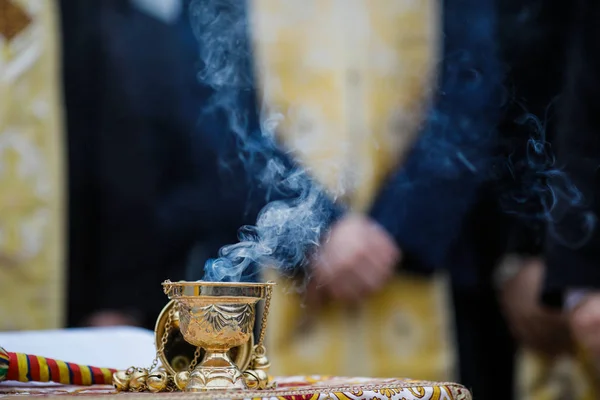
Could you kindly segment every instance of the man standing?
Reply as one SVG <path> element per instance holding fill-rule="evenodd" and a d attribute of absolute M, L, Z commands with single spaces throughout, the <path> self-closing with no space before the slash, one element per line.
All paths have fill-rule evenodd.
<path fill-rule="evenodd" d="M 461 270 L 472 254 L 449 260 L 449 252 L 460 234 L 460 227 L 486 174 L 497 114 L 501 106 L 498 97 L 500 79 L 495 50 L 496 19 L 492 2 L 446 1 L 440 10 L 435 2 L 320 2 L 291 12 L 292 4 L 257 0 L 259 21 L 257 43 L 266 103 L 285 115 L 279 132 L 313 174 L 354 211 L 365 215 L 343 219 L 333 226 L 328 239 L 324 241 L 312 270 L 318 292 L 336 299 L 338 303 L 312 315 L 311 335 L 302 338 L 301 328 L 285 323 L 272 337 L 282 359 L 273 361 L 287 373 L 320 368 L 327 373 L 394 374 L 407 373 L 444 380 L 449 362 L 446 337 L 434 334 L 416 339 L 418 331 L 435 333 L 447 312 L 435 300 L 441 293 L 437 284 L 414 279 L 404 274 L 392 279 L 397 272 L 394 258 L 382 259 L 391 244 L 397 246 L 403 259 L 427 270 L 451 266 L 454 271 Z M 278 313 L 291 321 L 302 311 L 299 302 L 283 295 Z M 307 347 L 326 356 L 327 364 L 310 357 Z M 369 239 L 379 232 L 385 233 L 379 244 L 371 244 Z M 348 302 L 360 302 L 359 311 L 347 311 Z M 368 321 L 381 321 L 376 331 Z M 439 67 L 437 77 L 432 75 L 432 65 Z M 365 361 L 359 365 L 353 362 L 355 357 Z M 294 36 L 294 23 L 300 34 Z M 443 62 L 430 64 L 439 57 Z M 285 16 L 292 21 L 284 24 Z"/>

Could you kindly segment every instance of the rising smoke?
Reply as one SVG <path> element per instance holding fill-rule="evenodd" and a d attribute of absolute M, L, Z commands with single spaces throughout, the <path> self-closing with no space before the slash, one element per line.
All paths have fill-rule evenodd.
<path fill-rule="evenodd" d="M 232 156 L 243 166 L 252 189 L 264 194 L 262 201 L 269 203 L 260 211 L 255 225 L 242 227 L 239 232 L 239 242 L 222 248 L 217 259 L 208 261 L 205 266 L 205 281 L 240 281 L 257 264 L 272 266 L 280 270 L 291 269 L 305 264 L 312 248 L 317 245 L 325 227 L 336 211 L 331 201 L 320 186 L 311 180 L 306 171 L 290 161 L 290 157 L 281 151 L 277 144 L 275 132 L 283 118 L 281 113 L 269 113 L 247 106 L 254 103 L 249 97 L 255 96 L 255 80 L 253 75 L 251 49 L 248 38 L 248 17 L 245 0 L 195 0 L 191 2 L 190 11 L 194 32 L 199 42 L 202 67 L 198 76 L 201 83 L 212 89 L 213 93 L 203 114 L 222 114 L 235 137 L 235 154 L 223 155 L 221 161 L 226 168 Z"/>
<path fill-rule="evenodd" d="M 212 96 L 202 113 L 223 115 L 234 137 L 235 151 L 222 159 L 223 167 L 234 161 L 244 166 L 247 179 L 258 192 L 264 193 L 266 205 L 259 214 L 255 225 L 241 228 L 238 243 L 223 247 L 217 260 L 209 260 L 205 266 L 205 281 L 240 281 L 255 264 L 274 266 L 281 270 L 305 265 L 311 250 L 317 246 L 324 230 L 338 211 L 322 188 L 314 183 L 307 172 L 290 161 L 277 145 L 275 131 L 286 116 L 247 106 L 256 92 L 249 35 L 247 2 L 242 0 L 193 0 L 190 5 L 191 21 L 199 43 L 202 65 L 198 77 L 202 84 L 212 89 Z M 447 198 L 456 197 L 462 203 L 459 208 L 467 209 L 475 194 L 475 186 L 495 176 L 488 169 L 495 160 L 490 152 L 481 152 L 482 148 L 489 150 L 496 142 L 494 124 L 484 116 L 499 113 L 502 105 L 501 85 L 502 73 L 485 47 L 493 42 L 493 22 L 481 18 L 470 27 L 478 32 L 464 31 L 463 36 L 470 38 L 472 48 L 484 55 L 477 59 L 472 52 L 460 49 L 447 55 L 445 70 L 445 83 L 437 100 L 440 105 L 430 112 L 424 132 L 413 152 L 419 156 L 407 161 L 406 173 L 400 174 L 390 197 L 398 200 L 381 205 L 380 214 L 391 216 L 411 209 L 411 201 L 421 201 L 413 194 L 425 186 L 444 188 L 437 180 L 471 180 L 470 200 L 465 199 L 465 193 L 447 193 Z M 572 208 L 582 203 L 581 195 L 556 165 L 545 135 L 545 126 L 531 114 L 523 113 L 520 123 L 532 132 L 522 155 L 501 160 L 511 171 L 523 175 L 519 187 L 510 187 L 504 194 L 503 210 L 525 217 L 549 222 L 551 233 L 558 235 L 553 223 L 569 210 L 559 210 L 557 199 L 562 198 Z M 425 215 L 407 216 L 407 223 L 430 227 L 432 234 L 423 239 L 429 243 L 445 236 L 444 225 L 455 226 L 454 221 L 442 221 L 435 212 Z M 582 232 L 563 241 L 573 247 L 586 238 L 596 220 L 590 214 L 582 214 Z M 431 199 L 431 209 L 443 209 L 446 193 Z M 465 22 L 457 17 L 454 29 L 463 33 Z M 431 182 L 423 182 L 421 176 L 437 176 Z M 524 204 L 537 204 L 534 210 L 520 208 Z M 415 240 L 419 235 L 412 235 L 407 241 Z M 386 227 L 393 235 L 395 227 Z M 421 220 L 417 224 L 409 218 Z"/>
<path fill-rule="evenodd" d="M 584 196 L 558 164 L 549 139 L 547 135 L 549 129 L 548 122 L 551 111 L 554 106 L 554 102 L 549 105 L 543 120 L 526 111 L 524 106 L 520 106 L 523 112 L 514 122 L 518 125 L 523 127 L 529 138 L 523 147 L 523 154 L 511 154 L 504 163 L 510 171 L 514 178 L 510 187 L 505 188 L 501 199 L 504 203 L 503 208 L 505 212 L 516 215 L 523 221 L 542 223 L 553 237 L 564 246 L 571 248 L 579 248 L 589 241 L 596 223 L 596 215 L 586 210 Z M 569 226 L 560 223 L 565 220 L 570 221 Z"/>

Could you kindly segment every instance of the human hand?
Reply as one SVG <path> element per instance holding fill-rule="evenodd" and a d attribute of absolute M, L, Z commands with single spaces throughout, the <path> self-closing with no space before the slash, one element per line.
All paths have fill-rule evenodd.
<path fill-rule="evenodd" d="M 365 296 L 381 289 L 393 274 L 396 266 L 401 258 L 401 252 L 389 234 L 375 222 L 365 216 L 357 215 L 349 215 L 336 223 L 331 230 L 328 238 L 321 246 L 313 264 L 312 286 L 308 297 L 314 296 L 318 299 L 322 298 L 323 292 L 334 299 L 345 302 L 351 302 L 359 300 Z"/>
<path fill-rule="evenodd" d="M 140 322 L 134 317 L 124 312 L 108 310 L 97 312 L 92 314 L 85 320 L 84 325 L 90 327 L 98 327 L 121 326 L 139 326 Z"/>
<path fill-rule="evenodd" d="M 594 359 L 600 361 L 600 291 L 595 291 L 587 294 L 569 313 L 569 322 L 573 335 L 577 341 L 590 356 Z"/>
<path fill-rule="evenodd" d="M 305 304 L 308 309 L 317 309 L 321 307 L 327 299 L 327 296 L 324 285 L 320 286 L 316 279 L 314 277 L 310 277 L 306 285 L 304 294 L 305 298 Z M 317 266 L 314 264 L 313 268 Z"/>
<path fill-rule="evenodd" d="M 571 344 L 567 320 L 562 313 L 549 310 L 539 304 L 539 298 L 545 266 L 541 260 L 537 258 L 514 261 L 523 263 L 518 273 L 504 284 L 500 291 L 500 299 L 503 310 L 513 334 L 519 343 L 537 352 L 551 357 L 570 350 Z"/>

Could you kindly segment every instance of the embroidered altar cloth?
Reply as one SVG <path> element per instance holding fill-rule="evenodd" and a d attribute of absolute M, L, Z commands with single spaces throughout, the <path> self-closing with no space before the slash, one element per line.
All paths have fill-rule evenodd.
<path fill-rule="evenodd" d="M 108 386 L 80 387 L 56 385 L 16 385 L 8 381 L 0 385 L 0 398 L 32 397 L 71 398 L 75 396 L 84 396 L 89 399 L 110 399 L 116 396 L 120 397 L 168 399 L 230 399 L 234 400 L 251 399 L 294 400 L 360 400 L 364 399 L 425 400 L 471 400 L 471 395 L 465 387 L 454 383 L 440 383 L 403 379 L 346 378 L 311 376 L 307 377 L 294 377 L 276 378 L 277 389 L 261 391 L 238 391 L 214 393 L 125 393 L 117 395 L 113 388 Z"/>

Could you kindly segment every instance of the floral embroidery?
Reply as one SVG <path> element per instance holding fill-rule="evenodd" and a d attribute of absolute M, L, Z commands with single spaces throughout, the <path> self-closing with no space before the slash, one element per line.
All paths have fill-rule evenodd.
<path fill-rule="evenodd" d="M 379 393 L 389 399 L 391 399 L 393 396 L 394 395 L 399 393 L 399 390 L 397 389 L 384 388 L 382 389 L 376 389 L 372 392 Z"/>

